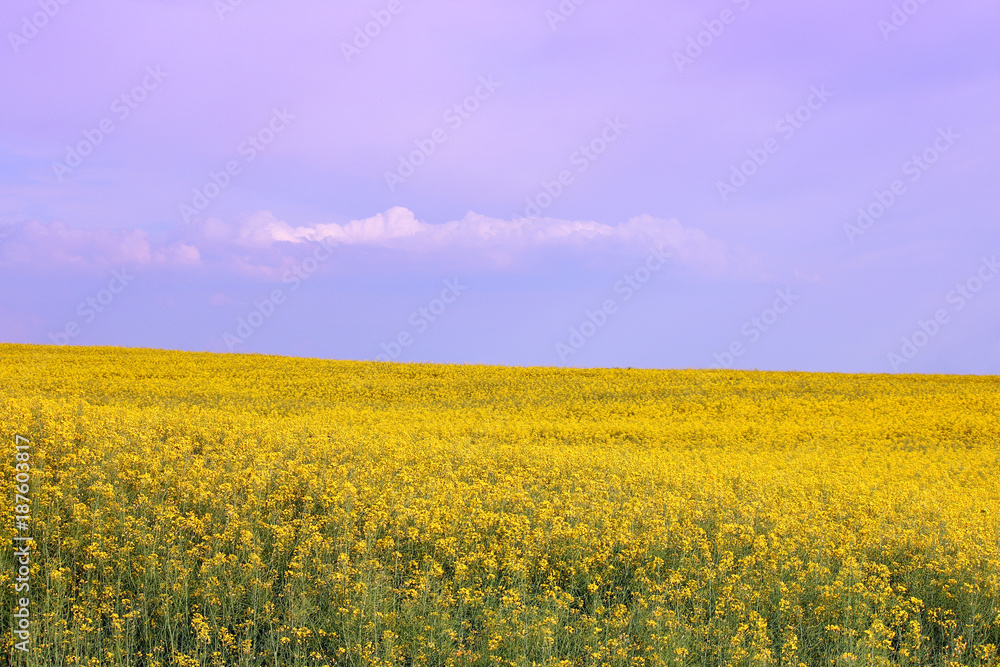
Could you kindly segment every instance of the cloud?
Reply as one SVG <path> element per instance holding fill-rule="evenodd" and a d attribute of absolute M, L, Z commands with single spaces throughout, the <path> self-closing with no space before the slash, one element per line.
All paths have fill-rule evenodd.
<path fill-rule="evenodd" d="M 180 242 L 165 243 L 157 245 L 151 242 L 149 233 L 143 229 L 120 230 L 99 229 L 91 230 L 70 227 L 59 221 L 47 223 L 32 220 L 7 227 L 4 242 L 0 247 L 0 266 L 34 265 L 43 267 L 56 266 L 68 268 L 105 268 L 126 265 L 170 265 L 187 266 L 200 264 L 200 254 L 197 247 Z"/>
<path fill-rule="evenodd" d="M 636 216 L 616 225 L 554 218 L 504 220 L 469 212 L 460 220 L 438 223 L 421 222 L 410 209 L 397 206 L 370 217 L 341 224 L 321 223 L 294 226 L 267 211 L 259 211 L 232 223 L 209 217 L 157 241 L 145 230 L 76 229 L 59 222 L 30 222 L 14 225 L 0 249 L 0 266 L 26 264 L 72 267 L 104 267 L 124 265 L 165 266 L 183 269 L 205 265 L 226 267 L 238 273 L 272 277 L 282 273 L 317 243 L 337 246 L 345 259 L 353 254 L 375 263 L 393 257 L 415 265 L 425 260 L 437 266 L 474 264 L 478 269 L 501 271 L 531 264 L 553 253 L 565 253 L 584 258 L 599 258 L 608 254 L 643 256 L 652 247 L 667 249 L 677 263 L 717 277 L 731 273 L 736 264 L 746 264 L 724 242 L 674 219 L 662 219 L 647 215 Z"/>
<path fill-rule="evenodd" d="M 584 253 L 599 253 L 610 248 L 618 252 L 644 253 L 651 247 L 664 247 L 672 251 L 677 261 L 717 275 L 726 273 L 734 259 L 726 243 L 710 237 L 702 230 L 685 226 L 675 219 L 660 219 L 646 214 L 634 217 L 617 225 L 552 218 L 505 220 L 469 212 L 460 220 L 436 224 L 420 221 L 409 209 L 397 206 L 368 218 L 342 224 L 330 223 L 294 227 L 266 212 L 257 213 L 246 220 L 240 230 L 240 239 L 258 246 L 268 246 L 278 243 L 296 244 L 319 241 L 332 242 L 346 246 L 365 246 L 391 249 L 413 254 L 471 253 L 493 258 L 520 253 L 529 253 L 551 249 L 574 249 Z"/>

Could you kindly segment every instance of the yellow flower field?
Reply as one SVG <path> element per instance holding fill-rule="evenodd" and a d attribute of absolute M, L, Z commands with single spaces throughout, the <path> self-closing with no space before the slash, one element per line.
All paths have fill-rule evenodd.
<path fill-rule="evenodd" d="M 997 665 L 1000 643 L 1000 380 L 995 377 L 852 375 L 718 371 L 595 370 L 394 364 L 101 348 L 0 345 L 0 437 L 4 441 L 3 643 L 12 665 L 352 666 Z M 18 531 L 15 521 L 16 436 L 30 442 L 30 529 Z M 14 593 L 17 567 L 11 539 L 31 533 L 29 592 Z M 22 595 L 30 596 L 30 651 L 19 651 L 11 609 Z"/>

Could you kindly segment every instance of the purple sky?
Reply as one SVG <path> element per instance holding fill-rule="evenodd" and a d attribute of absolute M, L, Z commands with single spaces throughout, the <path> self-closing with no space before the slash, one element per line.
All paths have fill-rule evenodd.
<path fill-rule="evenodd" d="M 530 365 L 745 368 L 855 372 L 1000 373 L 1000 186 L 1000 5 L 984 0 L 818 3 L 533 1 L 479 2 L 385 0 L 352 3 L 213 0 L 11 1 L 0 12 L 0 341 L 249 352 L 330 358 Z"/>

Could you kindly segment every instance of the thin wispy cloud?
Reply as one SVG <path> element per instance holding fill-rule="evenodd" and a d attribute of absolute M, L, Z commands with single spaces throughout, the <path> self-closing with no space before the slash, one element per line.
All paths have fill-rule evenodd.
<path fill-rule="evenodd" d="M 7 241 L 0 249 L 0 262 L 10 265 L 59 266 L 66 268 L 97 268 L 127 264 L 142 266 L 169 266 L 180 269 L 213 265 L 217 269 L 254 267 L 254 272 L 282 269 L 289 259 L 300 255 L 303 247 L 318 243 L 338 247 L 345 256 L 354 249 L 381 248 L 403 254 L 415 260 L 428 256 L 436 262 L 468 262 L 471 253 L 479 258 L 481 270 L 501 271 L 530 256 L 535 261 L 546 251 L 574 250 L 579 256 L 599 256 L 612 250 L 618 254 L 640 256 L 651 248 L 668 251 L 677 263 L 708 275 L 721 276 L 731 269 L 734 257 L 726 243 L 698 229 L 686 227 L 674 219 L 665 220 L 646 215 L 636 216 L 616 225 L 552 218 L 503 220 L 469 212 L 462 219 L 440 223 L 424 222 L 406 207 L 394 207 L 370 217 L 341 224 L 321 223 L 294 226 L 268 211 L 259 211 L 233 223 L 214 218 L 202 219 L 183 230 L 183 240 L 155 239 L 144 229 L 80 229 L 61 222 L 42 223 L 34 220 L 9 226 Z"/>

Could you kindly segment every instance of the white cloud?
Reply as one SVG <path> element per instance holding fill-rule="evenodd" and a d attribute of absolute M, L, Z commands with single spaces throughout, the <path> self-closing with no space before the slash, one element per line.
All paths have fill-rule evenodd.
<path fill-rule="evenodd" d="M 254 244 L 297 243 L 326 240 L 349 246 L 367 245 L 403 250 L 415 253 L 426 252 L 436 253 L 482 251 L 487 257 L 499 252 L 508 257 L 511 252 L 551 248 L 570 247 L 597 252 L 609 245 L 634 248 L 641 253 L 651 246 L 662 246 L 671 250 L 679 262 L 701 268 L 715 274 L 724 273 L 730 263 L 728 246 L 720 240 L 709 237 L 704 231 L 683 225 L 675 219 L 662 219 L 647 215 L 637 216 L 617 225 L 550 218 L 504 220 L 469 212 L 460 220 L 434 224 L 420 221 L 409 209 L 397 206 L 368 218 L 341 224 L 333 223 L 294 227 L 265 211 L 248 218 L 241 231 L 241 237 Z"/>
<path fill-rule="evenodd" d="M 60 222 L 44 223 L 34 221 L 14 226 L 5 247 L 0 247 L 0 265 L 29 262 L 64 266 L 161 265 L 183 267 L 210 264 L 262 276 L 273 276 L 283 271 L 316 241 L 333 242 L 349 257 L 353 249 L 376 248 L 416 261 L 426 258 L 437 266 L 452 263 L 468 265 L 470 261 L 479 269 L 500 271 L 543 258 L 545 254 L 569 249 L 577 256 L 599 258 L 609 253 L 642 256 L 652 247 L 667 249 L 678 263 L 717 277 L 734 272 L 735 264 L 748 265 L 744 257 L 698 228 L 686 227 L 676 220 L 640 215 L 614 225 L 595 222 L 552 218 L 505 220 L 468 212 L 462 219 L 437 224 L 418 220 L 410 209 L 395 206 L 380 214 L 343 224 L 327 223 L 294 226 L 263 210 L 232 224 L 212 217 L 176 232 L 182 237 L 155 241 L 146 230 L 87 230 L 71 228 Z"/>
<path fill-rule="evenodd" d="M 44 223 L 35 220 L 13 225 L 7 230 L 9 242 L 0 247 L 0 265 L 34 265 L 84 268 L 99 267 L 104 268 L 125 265 L 188 265 L 201 263 L 198 247 L 178 242 L 155 244 L 150 240 L 150 233 L 141 229 L 117 230 L 102 229 L 90 230 L 71 227 L 59 221 Z"/>

